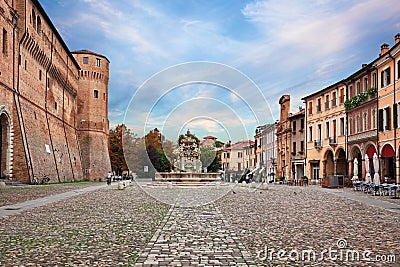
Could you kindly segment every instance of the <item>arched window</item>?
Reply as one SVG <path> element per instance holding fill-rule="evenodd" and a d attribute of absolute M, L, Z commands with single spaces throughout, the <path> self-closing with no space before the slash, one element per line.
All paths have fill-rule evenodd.
<path fill-rule="evenodd" d="M 32 9 L 32 15 L 31 13 L 32 19 L 32 25 L 36 30 L 36 14 L 34 9 Z"/>
<path fill-rule="evenodd" d="M 41 31 L 41 19 L 38 15 L 37 18 L 37 33 L 39 33 L 40 35 Z"/>

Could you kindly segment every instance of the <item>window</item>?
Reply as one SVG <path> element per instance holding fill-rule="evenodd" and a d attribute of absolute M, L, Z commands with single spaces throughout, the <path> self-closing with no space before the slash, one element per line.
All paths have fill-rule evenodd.
<path fill-rule="evenodd" d="M 332 107 L 336 107 L 336 92 L 333 92 L 332 97 Z"/>
<path fill-rule="evenodd" d="M 38 15 L 37 17 L 37 32 L 40 36 L 41 32 L 41 19 Z"/>
<path fill-rule="evenodd" d="M 381 72 L 381 88 L 382 88 L 389 85 L 391 83 L 390 74 L 390 67 L 387 68 Z"/>
<path fill-rule="evenodd" d="M 49 90 L 50 86 L 50 79 L 48 76 L 47 80 L 47 84 L 46 86 Z"/>
<path fill-rule="evenodd" d="M 344 102 L 344 97 L 345 99 L 344 92 L 344 88 L 341 88 L 340 91 L 340 103 L 343 104 Z"/>
<path fill-rule="evenodd" d="M 396 103 L 394 104 L 393 105 L 393 125 L 394 129 L 397 129 L 399 124 L 398 123 L 398 104 Z"/>
<path fill-rule="evenodd" d="M 94 90 L 94 98 L 98 98 L 98 90 Z"/>
<path fill-rule="evenodd" d="M 2 43 L 2 52 L 6 57 L 8 54 L 8 39 L 7 32 L 3 27 Z"/>
<path fill-rule="evenodd" d="M 293 142 L 293 145 L 292 150 L 293 154 L 296 154 L 296 142 Z"/>
<path fill-rule="evenodd" d="M 360 114 L 357 114 L 356 117 L 355 128 L 356 126 L 355 133 L 359 133 L 360 131 Z"/>
<path fill-rule="evenodd" d="M 356 95 L 359 95 L 361 91 L 360 90 L 360 83 L 358 80 L 356 83 Z"/>
<path fill-rule="evenodd" d="M 309 110 L 308 108 L 309 115 L 312 115 L 313 109 L 313 105 L 311 104 L 313 104 L 311 100 L 308 104 L 309 104 Z"/>
<path fill-rule="evenodd" d="M 227 153 L 227 158 L 230 158 L 230 153 Z"/>
<path fill-rule="evenodd" d="M 27 70 L 27 60 L 25 60 L 24 63 L 24 69 Z"/>
<path fill-rule="evenodd" d="M 104 102 L 106 99 L 106 95 L 107 94 L 103 93 L 103 98 Z"/>
<path fill-rule="evenodd" d="M 377 75 L 375 71 L 372 75 L 372 86 L 375 88 L 377 88 Z"/>
<path fill-rule="evenodd" d="M 320 112 L 321 110 L 321 99 L 320 97 L 317 101 L 317 112 Z"/>
<path fill-rule="evenodd" d="M 32 9 L 31 16 L 31 20 L 33 28 L 37 29 L 36 28 L 36 14 L 34 9 Z"/>
<path fill-rule="evenodd" d="M 238 158 L 243 158 L 243 153 L 242 152 L 238 152 Z"/>
<path fill-rule="evenodd" d="M 55 102 L 54 105 L 55 110 L 57 111 L 57 102 Z"/>
<path fill-rule="evenodd" d="M 309 136 L 308 134 L 309 138 L 308 141 L 311 142 L 313 141 L 313 130 L 312 126 L 309 126 Z"/>
<path fill-rule="evenodd" d="M 304 128 L 304 119 L 301 119 L 300 122 L 300 129 L 303 130 Z"/>
<path fill-rule="evenodd" d="M 381 109 L 379 110 L 378 117 L 378 123 L 379 131 L 390 130 L 390 107 L 385 107 L 387 108 Z"/>
<path fill-rule="evenodd" d="M 318 124 L 317 133 L 317 140 L 320 141 L 321 141 L 322 137 L 322 131 L 321 124 Z"/>
<path fill-rule="evenodd" d="M 364 79 L 363 87 L 363 91 L 366 91 L 368 88 L 368 79 L 366 76 Z"/>
<path fill-rule="evenodd" d="M 328 110 L 329 108 L 329 95 L 326 95 L 325 100 L 325 110 Z"/>
<path fill-rule="evenodd" d="M 345 123 L 344 118 L 340 118 L 340 135 L 343 136 L 345 135 Z"/>
<path fill-rule="evenodd" d="M 354 129 L 353 124 L 353 117 L 349 117 L 349 134 L 353 134 L 354 131 L 352 130 Z"/>
<path fill-rule="evenodd" d="M 400 60 L 398 60 L 397 63 L 397 79 L 400 79 Z"/>
<path fill-rule="evenodd" d="M 39 79 L 41 82 L 42 78 L 42 70 L 39 70 Z"/>
<path fill-rule="evenodd" d="M 241 163 L 238 163 L 238 171 L 241 171 Z"/>
<path fill-rule="evenodd" d="M 336 126 L 337 124 L 336 120 L 333 120 L 332 123 L 333 127 L 332 132 L 333 130 L 333 136 L 336 140 L 337 128 Z"/>
<path fill-rule="evenodd" d="M 372 109 L 371 112 L 371 123 L 372 129 L 376 129 L 377 125 L 376 120 L 376 109 Z"/>
<path fill-rule="evenodd" d="M 390 130 L 390 120 L 391 122 L 390 113 L 390 107 L 386 107 L 385 110 L 385 117 L 384 115 L 385 125 L 384 123 L 385 127 L 385 130 Z"/>
<path fill-rule="evenodd" d="M 326 123 L 326 130 L 325 128 L 326 132 L 326 138 L 329 138 L 330 136 L 330 124 L 328 120 Z"/>
<path fill-rule="evenodd" d="M 349 93 L 350 97 L 354 97 L 355 96 L 355 92 L 353 91 L 353 87 L 351 84 L 349 87 Z"/>
<path fill-rule="evenodd" d="M 367 127 L 368 129 L 367 125 L 368 127 L 368 114 L 365 110 L 365 112 L 363 112 L 363 116 L 362 131 L 364 132 L 368 130 Z"/>
<path fill-rule="evenodd" d="M 89 58 L 88 57 L 84 57 L 83 60 L 83 64 L 88 64 L 89 60 Z"/>
<path fill-rule="evenodd" d="M 292 131 L 295 132 L 297 127 L 296 126 L 296 121 L 293 121 L 292 124 Z"/>
<path fill-rule="evenodd" d="M 96 66 L 99 67 L 101 66 L 101 59 L 97 58 L 96 59 Z"/>
<path fill-rule="evenodd" d="M 304 152 L 304 141 L 301 141 L 300 144 L 300 152 Z"/>

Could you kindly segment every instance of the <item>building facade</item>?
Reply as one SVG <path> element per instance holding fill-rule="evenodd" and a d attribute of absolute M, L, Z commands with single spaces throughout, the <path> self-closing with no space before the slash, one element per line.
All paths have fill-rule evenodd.
<path fill-rule="evenodd" d="M 382 181 L 395 182 L 400 183 L 400 164 L 399 160 L 400 146 L 400 142 L 397 140 L 400 135 L 399 113 L 400 99 L 399 85 L 400 73 L 400 34 L 395 35 L 395 44 L 390 50 L 388 44 L 382 44 L 379 58 L 374 62 L 377 69 L 378 83 L 378 146 L 380 161 L 380 174 Z"/>
<path fill-rule="evenodd" d="M 280 109 L 280 120 L 276 124 L 276 129 L 277 151 L 277 177 L 279 178 L 283 177 L 287 181 L 292 180 L 291 157 L 291 147 L 292 133 L 291 126 L 289 118 L 290 112 L 290 95 L 284 95 L 279 99 Z"/>
<path fill-rule="evenodd" d="M 87 179 L 103 178 L 110 169 L 110 163 L 108 153 L 108 131 L 107 104 L 108 68 L 98 71 L 97 67 L 88 67 L 82 69 L 92 74 L 98 72 L 103 75 L 101 85 L 89 83 L 86 87 L 81 85 L 81 66 L 66 45 L 40 4 L 37 0 L 0 0 L 1 10 L 0 20 L 2 49 L 0 69 L 0 82 L 1 94 L 0 103 L 1 141 L 0 154 L 1 177 L 28 183 L 33 181 L 34 177 L 40 180 L 47 176 L 53 181 L 70 181 Z M 106 99 L 92 111 L 92 100 L 81 94 L 93 90 L 97 87 L 106 94 Z M 84 117 L 90 120 L 97 116 L 104 123 L 99 125 L 99 120 L 89 121 L 93 126 L 83 129 L 78 126 Z M 81 143 L 83 131 L 90 140 L 87 146 Z M 93 164 L 99 158 L 97 171 L 90 174 Z M 91 155 L 88 161 L 82 159 L 87 154 Z M 91 57 L 93 53 L 89 52 L 86 56 Z M 98 134 L 100 126 L 102 134 Z M 86 174 L 83 170 L 90 170 Z"/>
<path fill-rule="evenodd" d="M 305 172 L 305 115 L 305 111 L 302 107 L 298 112 L 289 116 L 289 122 L 290 120 L 292 134 L 291 135 L 291 161 L 292 179 L 295 181 L 299 181 L 304 176 Z"/>
<path fill-rule="evenodd" d="M 347 148 L 348 170 L 349 177 L 357 176 L 359 180 L 364 180 L 366 176 L 365 158 L 369 157 L 369 172 L 373 172 L 373 166 L 372 162 L 373 156 L 377 151 L 377 94 L 376 90 L 377 86 L 377 72 L 372 63 L 370 64 L 363 64 L 362 68 L 349 77 L 345 81 L 347 86 L 348 98 L 345 103 L 345 107 L 347 114 L 348 129 L 347 130 Z M 358 172 L 354 174 L 354 161 L 357 158 L 358 165 Z"/>
<path fill-rule="evenodd" d="M 346 84 L 342 81 L 338 82 L 319 91 L 303 98 L 306 105 L 305 126 L 306 161 L 305 176 L 312 180 L 317 181 L 321 178 L 327 178 L 338 175 L 347 175 L 346 158 L 346 115 L 344 107 L 344 103 L 346 98 Z"/>

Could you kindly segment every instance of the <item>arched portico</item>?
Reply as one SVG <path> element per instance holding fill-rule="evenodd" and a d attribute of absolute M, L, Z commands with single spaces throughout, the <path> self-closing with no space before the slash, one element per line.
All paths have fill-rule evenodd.
<path fill-rule="evenodd" d="M 12 155 L 12 149 L 11 151 L 13 137 L 12 134 L 12 122 L 10 114 L 8 110 L 5 106 L 0 106 L 0 164 L 0 177 L 4 179 L 8 179 L 12 178 L 12 167 L 11 163 Z"/>
<path fill-rule="evenodd" d="M 395 152 L 393 147 L 390 143 L 386 143 L 386 144 L 382 146 L 381 153 L 381 166 L 380 170 L 381 174 L 381 179 L 388 179 L 388 182 L 394 182 L 396 178 L 395 175 L 396 164 L 395 159 Z"/>

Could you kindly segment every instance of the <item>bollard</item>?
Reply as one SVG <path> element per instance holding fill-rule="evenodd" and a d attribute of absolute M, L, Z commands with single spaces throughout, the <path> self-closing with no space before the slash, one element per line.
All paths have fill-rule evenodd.
<path fill-rule="evenodd" d="M 123 190 L 125 187 L 124 188 L 124 184 L 121 180 L 119 183 L 118 181 L 118 188 L 119 190 Z"/>
<path fill-rule="evenodd" d="M 267 183 L 263 183 L 261 188 L 264 190 L 268 190 L 268 184 Z"/>

